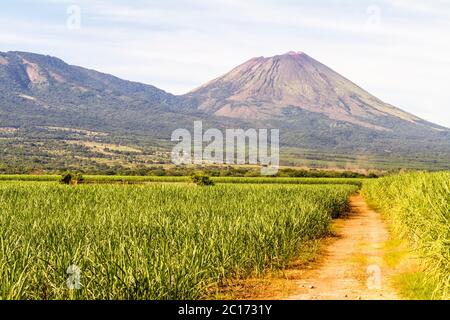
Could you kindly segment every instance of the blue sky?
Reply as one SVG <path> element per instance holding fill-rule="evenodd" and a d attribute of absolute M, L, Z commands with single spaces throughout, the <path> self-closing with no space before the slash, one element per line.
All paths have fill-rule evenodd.
<path fill-rule="evenodd" d="M 168 0 L 164 1 L 76 0 L 16 0 L 2 3 L 0 14 L 0 51 L 21 50 L 58 56 L 69 63 L 91 68 L 127 79 L 147 83 L 176 94 L 185 93 L 255 56 L 270 56 L 291 51 L 302 51 L 332 68 L 383 100 L 433 122 L 450 127 L 450 0 L 423 1 L 419 0 L 340 0 L 295 1 L 291 0 L 264 1 L 248 0 Z M 68 8 L 74 5 L 80 9 L 80 25 L 67 23 L 77 16 L 68 14 Z"/>

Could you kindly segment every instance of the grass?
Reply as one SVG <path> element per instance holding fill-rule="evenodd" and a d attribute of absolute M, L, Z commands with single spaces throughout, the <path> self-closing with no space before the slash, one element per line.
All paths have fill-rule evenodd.
<path fill-rule="evenodd" d="M 58 181 L 62 177 L 59 175 L 23 175 L 19 174 L 15 175 L 15 174 L 10 175 L 6 175 L 2 174 L 1 176 L 0 174 L 0 181 L 43 181 L 41 182 L 50 181 Z"/>
<path fill-rule="evenodd" d="M 409 300 L 431 300 L 435 295 L 435 287 L 432 282 L 428 281 L 428 276 L 426 272 L 420 271 L 422 272 L 411 272 L 405 273 L 395 276 L 393 280 L 395 286 L 399 291 L 400 295 Z"/>
<path fill-rule="evenodd" d="M 354 185 L 361 186 L 365 179 L 357 178 L 295 178 L 273 177 L 213 177 L 212 180 L 216 183 L 230 183 L 237 184 L 241 183 L 260 184 L 346 184 L 346 185 L 350 184 Z"/>
<path fill-rule="evenodd" d="M 207 297 L 209 293 L 231 279 L 242 279 L 263 274 L 271 270 L 280 270 L 309 251 L 304 249 L 304 245 L 329 233 L 330 221 L 346 209 L 349 196 L 359 188 L 353 185 L 284 185 L 226 184 L 203 188 L 187 184 L 133 185 L 81 185 L 74 187 L 54 183 L 22 182 L 0 182 L 0 299 L 195 299 Z M 66 284 L 68 266 L 74 264 L 81 269 L 81 290 L 68 290 Z"/>
<path fill-rule="evenodd" d="M 402 174 L 371 181 L 366 181 L 363 186 L 362 193 L 370 203 L 383 212 L 389 223 L 395 239 L 406 239 L 414 252 L 420 257 L 427 287 L 432 287 L 430 299 L 450 299 L 450 172 L 427 173 L 423 172 L 416 173 Z M 412 287 L 410 279 L 416 276 L 406 276 L 400 283 L 405 283 L 404 291 L 410 291 Z M 395 256 L 389 258 L 393 263 L 402 257 Z"/>
<path fill-rule="evenodd" d="M 387 266 L 391 268 L 396 268 L 400 266 L 404 262 L 408 259 L 412 259 L 411 255 L 412 253 L 407 242 L 399 239 L 392 240 L 392 239 L 385 242 L 384 247 L 384 255 L 383 259 Z"/>

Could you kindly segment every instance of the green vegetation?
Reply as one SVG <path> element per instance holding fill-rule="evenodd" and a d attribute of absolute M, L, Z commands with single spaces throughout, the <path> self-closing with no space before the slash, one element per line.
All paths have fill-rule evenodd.
<path fill-rule="evenodd" d="M 60 181 L 61 183 L 69 185 L 76 185 L 79 183 L 83 182 L 84 180 L 83 176 L 80 173 L 76 172 L 66 172 L 62 174 Z"/>
<path fill-rule="evenodd" d="M 243 278 L 286 267 L 289 262 L 300 257 L 310 242 L 327 234 L 331 218 L 337 216 L 347 207 L 349 195 L 357 190 L 357 185 L 218 185 L 212 188 L 196 188 L 189 185 L 81 185 L 71 187 L 55 183 L 25 182 L 2 182 L 0 186 L 0 244 L 0 299 L 194 299 L 203 297 L 230 279 Z M 67 270 L 73 264 L 81 269 L 81 290 L 70 290 L 66 288 Z"/>
<path fill-rule="evenodd" d="M 215 184 L 211 179 L 209 176 L 202 174 L 196 174 L 191 177 L 191 181 L 198 186 L 212 186 Z"/>
<path fill-rule="evenodd" d="M 430 300 L 433 298 L 436 287 L 433 283 L 429 281 L 427 272 L 419 271 L 421 272 L 410 272 L 398 275 L 394 277 L 394 285 L 398 288 L 400 295 L 407 299 L 412 300 Z"/>
<path fill-rule="evenodd" d="M 415 151 L 411 150 L 405 154 L 401 153 L 380 150 L 380 154 L 376 155 L 360 154 L 354 152 L 342 153 L 336 153 L 330 150 L 307 150 L 295 148 L 286 148 L 281 149 L 281 162 L 287 166 L 292 166 L 314 168 L 337 168 L 350 170 L 361 169 L 395 172 L 405 169 L 410 170 L 450 170 L 449 156 L 444 152 L 423 152 L 419 154 Z"/>
<path fill-rule="evenodd" d="M 0 175 L 0 181 L 34 181 L 47 182 L 51 181 L 55 182 L 59 180 L 61 177 L 60 175 L 28 175 L 14 174 L 12 175 Z"/>
<path fill-rule="evenodd" d="M 384 213 L 390 223 L 393 234 L 399 239 L 407 239 L 414 250 L 421 256 L 426 277 L 410 275 L 404 277 L 408 281 L 402 281 L 411 288 L 417 287 L 417 280 L 424 281 L 421 286 L 425 288 L 433 287 L 433 290 L 425 290 L 424 292 L 432 292 L 431 298 L 440 299 L 450 299 L 450 172 L 427 173 L 419 172 L 392 176 L 376 180 L 366 181 L 363 186 L 363 194 L 369 202 Z M 412 291 L 406 288 L 402 291 Z"/>
<path fill-rule="evenodd" d="M 225 183 L 240 184 L 244 183 L 249 184 L 327 184 L 349 184 L 359 186 L 361 186 L 365 179 L 353 178 L 288 178 L 266 177 L 267 178 L 259 177 L 248 177 L 242 178 L 236 177 L 220 177 L 214 178 L 213 176 L 212 180 L 217 183 Z"/>
<path fill-rule="evenodd" d="M 355 178 L 290 178 L 268 177 L 211 177 L 212 181 L 217 184 L 349 184 L 359 186 L 361 186 L 365 179 Z M 119 183 L 128 184 L 151 183 L 187 183 L 191 182 L 191 177 L 187 176 L 115 176 L 93 175 L 83 175 L 83 183 Z M 0 175 L 0 181 L 59 181 L 60 177 L 59 175 Z"/>
<path fill-rule="evenodd" d="M 46 146 L 51 150 L 43 152 L 32 158 L 33 163 L 14 165 L 8 159 L 8 154 L 3 153 L 0 162 L 0 174 L 55 174 L 67 171 L 79 171 L 84 174 L 99 175 L 142 176 L 190 176 L 199 172 L 215 177 L 261 177 L 261 168 L 257 166 L 209 165 L 170 165 L 170 151 L 153 147 L 130 144 L 127 148 L 118 142 L 112 145 L 96 143 L 95 142 L 76 140 L 74 137 L 66 142 L 58 140 L 59 145 L 51 148 L 47 142 Z M 375 172 L 363 173 L 351 171 L 333 170 L 303 169 L 292 167 L 281 167 L 276 176 L 281 177 L 324 178 L 376 178 L 381 173 Z M 12 151 L 19 153 L 12 156 L 12 161 L 17 161 L 22 153 L 28 152 L 32 153 L 33 148 L 39 148 L 41 144 L 33 143 L 27 144 L 22 147 L 15 146 L 14 141 L 4 145 L 0 136 L 0 149 Z M 132 152 L 125 153 L 117 150 L 136 148 L 141 149 L 142 153 Z M 308 163 L 308 167 L 314 168 L 314 163 Z M 59 162 L 53 163 L 51 157 Z"/>

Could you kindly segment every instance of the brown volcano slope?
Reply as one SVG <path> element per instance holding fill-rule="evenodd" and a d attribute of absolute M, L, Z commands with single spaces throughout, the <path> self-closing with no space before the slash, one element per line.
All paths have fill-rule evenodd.
<path fill-rule="evenodd" d="M 370 94 L 336 72 L 302 52 L 289 52 L 289 53 L 266 58 L 262 57 L 254 58 L 237 67 L 228 73 L 210 82 L 191 92 L 188 96 L 194 98 L 200 102 L 199 109 L 220 116 L 243 119 L 269 118 L 281 114 L 283 109 L 287 107 L 295 107 L 306 111 L 324 114 L 332 120 L 343 121 L 373 129 L 386 130 L 382 125 L 376 124 L 374 120 L 381 117 L 389 117 L 413 123 L 421 122 L 419 118 L 383 102 Z"/>

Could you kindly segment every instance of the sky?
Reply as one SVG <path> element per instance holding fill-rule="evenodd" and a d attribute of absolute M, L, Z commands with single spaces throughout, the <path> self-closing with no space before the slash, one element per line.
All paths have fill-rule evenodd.
<path fill-rule="evenodd" d="M 435 123 L 450 127 L 450 0 L 351 0 L 318 0 L 314 1 L 290 0 L 167 0 L 163 1 L 143 0 L 22 0 L 8 1 L 2 0 L 0 14 L 0 51 L 29 51 L 58 57 L 69 63 L 112 74 L 125 79 L 146 83 L 175 94 L 183 94 L 227 72 L 236 66 L 256 56 L 271 56 L 292 51 L 302 51 L 333 69 L 384 101 Z"/>

